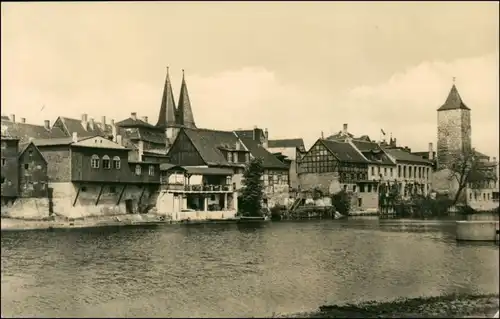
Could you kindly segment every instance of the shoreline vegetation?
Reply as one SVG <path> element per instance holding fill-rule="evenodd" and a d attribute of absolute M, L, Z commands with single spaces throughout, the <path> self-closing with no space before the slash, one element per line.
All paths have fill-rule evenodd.
<path fill-rule="evenodd" d="M 386 302 L 364 302 L 357 304 L 350 304 L 323 306 L 317 311 L 313 312 L 292 314 L 290 315 L 275 315 L 272 317 L 283 318 L 392 318 L 467 318 L 471 317 L 476 318 L 492 318 L 499 308 L 499 294 L 488 294 L 466 295 L 453 294 L 449 295 L 429 297 L 407 298 L 398 299 Z"/>

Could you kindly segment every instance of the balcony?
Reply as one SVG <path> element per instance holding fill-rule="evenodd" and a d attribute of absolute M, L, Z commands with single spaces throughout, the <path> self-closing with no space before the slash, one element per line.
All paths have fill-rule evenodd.
<path fill-rule="evenodd" d="M 232 185 L 194 185 L 172 184 L 164 184 L 163 187 L 167 190 L 172 192 L 185 193 L 231 193 L 235 190 Z"/>

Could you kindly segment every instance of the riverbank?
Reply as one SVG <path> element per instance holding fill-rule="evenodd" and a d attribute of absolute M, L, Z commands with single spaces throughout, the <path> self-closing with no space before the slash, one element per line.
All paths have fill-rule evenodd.
<path fill-rule="evenodd" d="M 426 297 L 396 300 L 388 302 L 366 302 L 358 304 L 353 304 L 322 306 L 319 311 L 315 312 L 290 315 L 276 317 L 293 318 L 396 318 L 483 318 L 492 318 L 499 308 L 499 294 L 490 294 L 488 295 L 453 295 L 434 297 Z"/>
<path fill-rule="evenodd" d="M 95 217 L 89 217 L 78 219 L 72 219 L 57 217 L 52 220 L 35 220 L 11 218 L 1 218 L 1 231 L 41 230 L 46 229 L 63 229 L 84 228 L 103 227 L 137 225 L 149 225 L 159 223 L 168 223 L 168 221 L 164 221 L 164 216 L 153 214 L 128 214 L 126 215 L 103 216 Z"/>

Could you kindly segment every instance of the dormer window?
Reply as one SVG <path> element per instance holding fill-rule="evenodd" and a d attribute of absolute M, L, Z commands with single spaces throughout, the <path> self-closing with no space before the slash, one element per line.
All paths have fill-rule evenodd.
<path fill-rule="evenodd" d="M 91 168 L 97 169 L 98 167 L 99 169 L 99 163 L 100 161 L 99 156 L 94 154 L 93 156 L 92 154 L 91 161 Z"/>
<path fill-rule="evenodd" d="M 227 161 L 231 163 L 232 161 L 233 163 L 233 156 L 232 152 L 228 152 L 227 155 Z"/>
<path fill-rule="evenodd" d="M 111 161 L 109 156 L 105 155 L 104 155 L 102 159 L 103 167 L 105 169 L 111 169 Z"/>
<path fill-rule="evenodd" d="M 121 167 L 121 162 L 120 157 L 116 156 L 114 156 L 113 159 L 113 165 L 115 169 L 119 170 Z"/>
<path fill-rule="evenodd" d="M 135 168 L 135 174 L 139 176 L 140 174 L 141 176 L 141 167 L 140 165 L 136 165 Z"/>

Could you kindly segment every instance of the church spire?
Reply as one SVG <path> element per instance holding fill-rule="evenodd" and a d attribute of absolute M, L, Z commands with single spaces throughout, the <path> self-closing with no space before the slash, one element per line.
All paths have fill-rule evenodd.
<path fill-rule="evenodd" d="M 176 124 L 175 116 L 176 112 L 175 102 L 174 98 L 170 79 L 169 74 L 169 67 L 167 66 L 166 78 L 165 81 L 162 98 L 161 106 L 157 124 L 156 126 L 164 128 L 168 126 L 172 126 Z"/>
<path fill-rule="evenodd" d="M 184 70 L 182 70 L 183 75 L 178 104 L 177 115 L 177 123 L 186 127 L 191 128 L 196 128 L 196 127 L 192 110 L 190 100 L 186 83 L 184 74 Z"/>
<path fill-rule="evenodd" d="M 464 103 L 461 98 L 456 87 L 455 82 L 455 77 L 453 77 L 453 84 L 448 96 L 444 104 L 438 109 L 438 111 L 451 110 L 461 109 L 466 110 L 471 110 Z"/>

